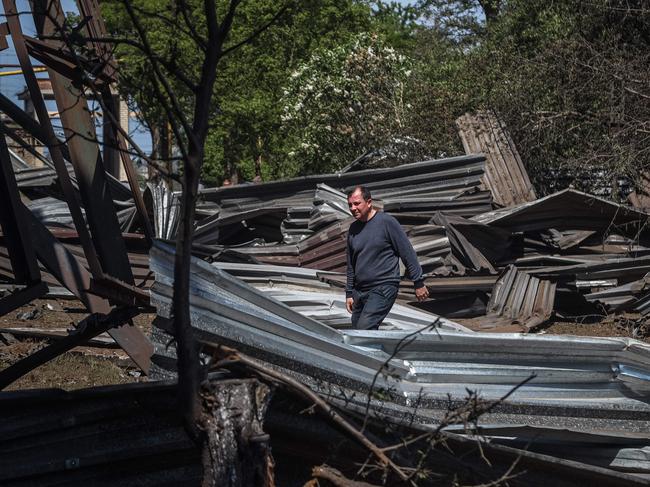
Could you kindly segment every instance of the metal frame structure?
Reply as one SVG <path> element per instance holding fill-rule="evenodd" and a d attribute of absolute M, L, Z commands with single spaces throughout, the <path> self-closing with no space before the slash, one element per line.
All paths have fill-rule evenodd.
<path fill-rule="evenodd" d="M 16 282 L 26 287 L 0 301 L 0 315 L 47 293 L 47 285 L 42 282 L 38 262 L 65 287 L 83 303 L 98 326 L 88 326 L 88 318 L 82 322 L 83 330 L 0 372 L 0 387 L 4 387 L 35 367 L 106 330 L 144 372 L 148 372 L 153 346 L 131 320 L 148 303 L 134 286 L 134 279 L 113 200 L 116 184 L 106 171 L 83 89 L 84 83 L 98 98 L 110 99 L 114 72 L 114 62 L 105 46 L 91 44 L 99 54 L 102 65 L 101 74 L 94 80 L 81 79 L 78 58 L 61 40 L 53 40 L 65 18 L 59 0 L 34 1 L 32 14 L 40 39 L 31 38 L 23 33 L 15 0 L 2 0 L 7 21 L 0 29 L 0 49 L 8 47 L 4 36 L 10 34 L 38 120 L 33 119 L 4 96 L 0 96 L 0 110 L 25 131 L 43 143 L 48 149 L 59 187 L 64 197 L 83 250 L 85 262 L 68 250 L 30 211 L 22 202 L 5 141 L 5 130 L 0 124 L 0 220 Z M 128 152 L 125 138 L 113 117 L 110 121 L 113 142 L 120 151 L 130 186 L 129 196 L 133 199 L 147 241 L 151 244 L 152 232 L 142 196 Z M 63 141 L 55 134 L 30 58 L 36 58 L 47 67 L 65 136 Z M 89 0 L 80 0 L 80 7 L 89 36 L 96 39 L 105 30 L 96 3 Z M 120 188 L 120 196 L 124 196 L 124 188 Z M 75 170 L 71 176 L 69 166 Z"/>

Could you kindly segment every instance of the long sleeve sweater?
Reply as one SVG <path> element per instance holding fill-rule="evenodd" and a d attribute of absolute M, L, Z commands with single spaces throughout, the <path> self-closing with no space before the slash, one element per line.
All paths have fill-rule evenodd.
<path fill-rule="evenodd" d="M 423 286 L 422 271 L 415 252 L 405 233 L 395 218 L 382 212 L 378 212 L 367 222 L 355 221 L 350 226 L 347 239 L 347 274 L 346 297 L 351 297 L 353 289 L 365 291 L 377 285 L 393 283 L 398 286 L 400 280 L 399 265 L 399 259 L 403 260 L 409 276 L 414 282 L 416 289 Z"/>

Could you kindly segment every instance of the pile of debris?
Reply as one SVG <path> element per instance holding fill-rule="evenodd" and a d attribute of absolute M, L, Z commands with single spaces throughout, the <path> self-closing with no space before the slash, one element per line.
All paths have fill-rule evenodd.
<path fill-rule="evenodd" d="M 197 213 L 191 275 L 191 322 L 205 364 L 213 363 L 215 342 L 252 355 L 258 362 L 319 392 L 342 411 L 377 424 L 405 425 L 420 432 L 435 431 L 442 417 L 479 397 L 492 405 L 462 427 L 448 424 L 449 442 L 459 433 L 485 441 L 496 451 L 582 478 L 608 478 L 612 484 L 639 483 L 650 474 L 650 345 L 633 339 L 553 336 L 531 333 L 558 315 L 594 315 L 623 311 L 650 312 L 650 247 L 646 213 L 570 189 L 538 199 L 509 137 L 492 113 L 458 120 L 467 155 L 373 169 L 359 169 L 353 164 L 338 173 L 202 190 Z M 46 42 L 25 37 L 16 16 L 8 15 L 9 29 L 38 119 L 30 117 L 1 95 L 0 106 L 13 126 L 0 121 L 0 277 L 7 292 L 0 300 L 0 314 L 6 314 L 39 297 L 66 294 L 78 297 L 90 314 L 69 335 L 0 372 L 1 388 L 43 363 L 106 332 L 153 379 L 175 378 L 177 367 L 169 318 L 174 284 L 172 246 L 179 222 L 178 196 L 163 185 L 151 183 L 143 196 L 127 152 L 101 154 L 97 141 L 79 134 L 93 133 L 94 126 L 75 71 L 69 71 Z M 160 435 L 144 439 L 123 457 L 107 444 L 109 454 L 83 458 L 99 468 L 77 472 L 85 482 L 111 473 L 113 459 L 134 470 L 133 483 L 140 482 L 139 460 L 146 455 L 150 486 L 165 472 L 165 460 L 178 454 L 189 461 L 169 466 L 175 475 L 196 474 L 195 454 L 175 417 L 165 424 L 140 415 L 124 418 L 102 392 L 89 394 L 92 421 L 79 431 L 66 428 L 86 416 L 83 393 L 74 396 L 75 414 L 69 418 L 56 414 L 32 424 L 51 404 L 44 394 L 4 429 L 12 456 L 5 464 L 3 482 L 57 471 L 79 467 L 74 449 L 50 452 L 50 458 L 40 459 L 41 444 L 62 444 L 70 438 L 103 438 L 112 427 L 106 418 L 113 413 L 126 444 L 141 421 Z M 376 205 L 394 216 L 406 230 L 424 270 L 431 300 L 417 304 L 409 281 L 401 285 L 396 304 L 379 331 L 350 330 L 344 303 L 346 232 L 350 222 L 345 194 L 358 184 L 370 188 Z M 73 135 L 62 141 L 52 127 L 30 57 L 35 57 L 60 76 L 51 76 L 62 124 Z M 44 165 L 34 170 L 6 145 L 5 135 L 30 152 L 18 130 L 47 146 L 49 157 L 33 154 Z M 155 307 L 159 317 L 149 338 L 130 322 L 133 317 Z M 102 34 L 103 24 L 93 1 L 80 0 L 89 30 Z M 130 183 L 126 186 L 107 173 L 104 163 L 121 156 Z M 36 19 L 40 37 L 47 39 L 58 11 Z M 137 390 L 117 392 L 126 404 L 147 393 Z M 111 147 L 126 148 L 126 138 L 114 127 Z M 111 98 L 110 73 L 103 73 L 102 98 Z M 15 395 L 0 402 L 7 409 L 25 403 Z M 640 321 L 627 322 L 639 334 L 648 328 Z M 17 463 L 23 447 L 30 464 Z"/>
<path fill-rule="evenodd" d="M 369 415 L 375 420 L 416 425 L 424 430 L 437 422 L 450 407 L 462 406 L 470 390 L 496 405 L 477 420 L 477 434 L 491 442 L 520 446 L 601 467 L 649 476 L 650 422 L 650 345 L 628 338 L 572 337 L 530 334 L 558 314 L 604 314 L 625 309 L 643 312 L 648 301 L 649 246 L 646 213 L 571 189 L 537 199 L 527 192 L 528 200 L 490 211 L 460 205 L 457 213 L 444 206 L 455 200 L 428 195 L 424 174 L 416 197 L 405 197 L 399 205 L 381 192 L 391 186 L 391 195 L 409 195 L 413 179 L 399 176 L 426 168 L 426 178 L 436 180 L 433 170 L 466 163 L 463 157 L 405 165 L 380 172 L 369 182 L 364 179 L 375 173 L 345 173 L 337 187 L 331 175 L 321 177 L 329 186 L 317 186 L 317 177 L 205 191 L 205 219 L 196 223 L 204 238 L 191 270 L 192 322 L 197 338 L 205 344 L 220 343 L 238 348 L 325 394 L 349 412 Z M 405 228 L 424 269 L 431 300 L 420 304 L 415 301 L 411 284 L 403 281 L 396 306 L 377 332 L 351 330 L 343 301 L 347 218 L 343 194 L 357 183 L 377 183 L 378 206 L 395 216 Z M 150 294 L 160 316 L 169 317 L 173 282 L 173 250 L 157 243 L 150 256 L 156 279 Z M 152 336 L 155 346 L 152 370 L 154 377 L 173 378 L 176 368 L 174 351 L 167 347 L 171 332 L 168 319 L 157 322 Z M 487 187 L 478 173 L 473 188 L 464 187 L 457 200 L 483 194 Z M 498 195 L 494 186 L 489 191 L 494 200 L 513 201 L 516 195 Z M 237 221 L 233 207 L 245 210 Z M 499 190 L 522 186 L 503 183 Z M 461 325 L 452 320 L 472 317 Z M 273 212 L 274 218 L 256 220 Z M 320 219 L 322 226 L 308 224 Z"/>
<path fill-rule="evenodd" d="M 288 274 L 299 272 L 295 268 L 323 271 L 315 275 L 338 293 L 345 284 L 346 236 L 351 219 L 346 209 L 345 193 L 357 183 L 369 184 L 376 205 L 397 218 L 406 230 L 423 269 L 431 300 L 417 304 L 412 287 L 404 281 L 398 301 L 450 319 L 474 318 L 466 325 L 480 331 L 530 331 L 549 321 L 553 316 L 604 315 L 612 311 L 630 310 L 643 313 L 650 310 L 645 278 L 650 269 L 650 242 L 646 225 L 649 215 L 641 211 L 571 189 L 496 210 L 482 211 L 494 193 L 481 188 L 485 158 L 471 156 L 405 165 L 382 170 L 352 172 L 339 175 L 337 188 L 317 182 L 322 180 L 334 185 L 334 174 L 277 182 L 203 191 L 202 218 L 197 221 L 197 253 L 209 261 L 237 263 L 228 270 L 236 275 L 248 265 L 259 264 L 257 286 L 273 285 L 279 272 L 268 266 L 286 266 Z M 170 218 L 159 227 L 170 228 L 177 214 L 167 206 L 157 208 L 156 214 Z M 456 182 L 445 179 L 444 190 L 439 191 L 438 179 L 451 177 L 471 170 L 474 174 Z M 493 200 L 507 200 L 498 194 Z"/>

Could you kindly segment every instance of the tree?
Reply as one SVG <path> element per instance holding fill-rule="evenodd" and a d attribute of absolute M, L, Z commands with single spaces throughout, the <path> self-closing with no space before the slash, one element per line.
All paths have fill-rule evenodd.
<path fill-rule="evenodd" d="M 593 181 L 589 181 L 588 174 L 602 173 L 615 189 L 620 176 L 635 180 L 650 166 L 650 149 L 648 129 L 650 120 L 650 9 L 645 2 L 628 2 L 605 0 L 587 5 L 576 1 L 552 3 L 538 1 L 526 2 L 513 0 L 508 3 L 499 20 L 492 26 L 485 42 L 472 55 L 473 65 L 484 73 L 484 103 L 498 111 L 509 126 L 520 152 L 540 187 L 548 191 L 558 189 L 548 177 L 548 168 L 567 168 L 576 185 L 584 189 L 594 191 Z"/>
<path fill-rule="evenodd" d="M 308 61 L 295 70 L 285 88 L 282 103 L 285 128 L 291 141 L 290 160 L 303 161 L 303 172 L 313 173 L 333 171 L 341 168 L 366 151 L 386 147 L 396 138 L 406 136 L 406 122 L 408 107 L 404 99 L 405 86 L 410 73 L 408 59 L 389 46 L 379 36 L 363 33 L 349 43 L 330 49 L 316 50 Z"/>
<path fill-rule="evenodd" d="M 334 46 L 345 41 L 355 32 L 368 29 L 372 20 L 368 5 L 350 0 L 309 1 L 288 4 L 283 15 L 274 21 L 273 26 L 241 46 L 236 55 L 224 59 L 214 87 L 215 97 L 220 102 L 209 108 L 213 114 L 206 143 L 206 161 L 202 177 L 206 183 L 218 183 L 225 177 L 236 180 L 241 177 L 248 179 L 259 173 L 266 179 L 294 175 L 296 171 L 285 164 L 285 147 L 279 130 L 281 86 L 285 83 L 294 67 L 307 58 L 315 48 Z M 158 149 L 165 141 L 165 125 L 159 109 L 150 103 L 154 88 L 147 73 L 146 60 L 141 51 L 128 44 L 118 46 L 118 57 L 124 60 L 120 81 L 121 90 L 131 101 L 144 122 L 156 137 Z M 144 15 L 141 21 L 148 32 L 153 32 L 151 41 L 167 64 L 187 76 L 196 76 L 198 64 L 193 44 L 183 35 L 179 36 L 174 23 L 155 14 L 160 8 L 159 2 L 151 0 L 135 0 L 135 11 Z M 238 21 L 230 34 L 233 44 L 243 39 L 275 14 L 278 3 L 270 0 L 256 0 L 243 3 L 238 10 Z M 114 35 L 125 37 L 133 34 L 132 22 L 121 7 L 121 2 L 115 0 L 102 4 L 109 28 Z M 189 8 L 189 15 L 198 30 L 205 22 L 205 15 L 198 5 Z M 190 96 L 183 82 L 173 85 L 181 101 Z M 184 109 L 189 110 L 187 103 L 181 102 Z M 175 19 L 181 20 L 179 12 Z M 157 155 L 165 153 L 159 149 Z"/>
<path fill-rule="evenodd" d="M 466 111 L 492 109 L 504 119 L 537 187 L 543 194 L 572 184 L 587 191 L 605 190 L 604 185 L 616 189 L 621 178 L 634 182 L 643 179 L 649 165 L 648 132 L 650 84 L 649 8 L 646 1 L 626 2 L 616 0 L 551 2 L 514 0 L 492 1 L 429 0 L 418 3 L 427 22 L 417 31 L 417 48 L 411 52 L 414 67 L 408 94 L 415 119 L 414 128 L 421 127 L 420 136 L 435 153 L 452 153 L 461 149 L 452 122 Z M 431 127 L 429 138 L 426 134 L 426 127 Z"/>
<path fill-rule="evenodd" d="M 198 187 L 205 154 L 205 147 L 211 123 L 219 114 L 215 88 L 222 60 L 251 42 L 287 11 L 288 4 L 280 5 L 269 15 L 260 16 L 256 25 L 248 31 L 248 36 L 233 38 L 232 31 L 240 0 L 159 2 L 123 0 L 114 4 L 115 14 L 126 21 L 129 28 L 127 36 L 114 35 L 103 38 L 83 36 L 84 26 L 89 19 L 82 19 L 78 25 L 59 25 L 57 38 L 68 46 L 71 53 L 83 53 L 89 59 L 111 62 L 99 52 L 89 52 L 89 46 L 102 46 L 101 51 L 138 53 L 134 68 L 127 65 L 123 68 L 127 77 L 140 73 L 146 82 L 136 96 L 151 96 L 142 107 L 145 114 L 169 127 L 180 168 L 178 172 L 167 172 L 162 168 L 158 168 L 164 175 L 177 180 L 182 189 L 179 228 L 177 234 L 174 270 L 174 286 L 171 309 L 179 372 L 179 402 L 188 432 L 197 439 L 202 438 L 199 425 L 201 406 L 198 393 L 202 371 L 199 365 L 199 355 L 190 324 L 189 282 L 191 251 Z M 96 73 L 103 71 L 104 67 L 82 62 L 78 58 L 77 68 L 84 71 L 82 78 L 89 90 L 96 90 Z M 181 51 L 189 53 L 187 57 L 178 56 Z"/>
<path fill-rule="evenodd" d="M 486 33 L 488 27 L 497 20 L 507 0 L 419 0 L 416 5 L 424 20 L 436 31 L 442 34 L 450 40 L 454 40 L 458 42 L 467 42 L 471 44 Z"/>

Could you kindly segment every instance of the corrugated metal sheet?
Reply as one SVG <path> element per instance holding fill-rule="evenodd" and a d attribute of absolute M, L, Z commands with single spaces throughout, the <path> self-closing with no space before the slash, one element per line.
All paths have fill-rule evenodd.
<path fill-rule="evenodd" d="M 491 209 L 491 193 L 478 189 L 485 159 L 481 156 L 464 156 L 407 164 L 391 168 L 376 169 L 337 174 L 326 174 L 258 184 L 248 184 L 201 190 L 200 195 L 203 201 L 196 213 L 207 217 L 197 222 L 197 236 L 202 243 L 234 244 L 260 238 L 269 243 L 298 243 L 333 221 L 347 218 L 348 214 L 345 191 L 362 184 L 370 188 L 376 205 L 388 212 L 398 214 L 432 215 L 439 210 L 469 217 Z M 270 215 L 274 215 L 275 221 L 270 221 Z"/>
<path fill-rule="evenodd" d="M 599 232 L 605 232 L 614 228 L 619 229 L 623 227 L 639 230 L 648 222 L 648 214 L 607 200 L 572 189 L 567 189 L 539 199 L 513 207 L 485 213 L 471 218 L 475 221 L 515 231 L 525 231 L 544 230 L 552 228 L 559 230 L 595 230 Z"/>
<path fill-rule="evenodd" d="M 153 274 L 149 268 L 149 260 L 148 253 L 145 247 L 146 243 L 142 235 L 136 234 L 125 235 L 127 243 L 133 249 L 128 252 L 128 257 L 134 277 L 136 286 L 143 288 L 149 288 L 153 283 Z M 82 248 L 78 243 L 77 233 L 73 230 L 50 228 L 59 240 L 63 241 L 67 249 L 72 252 L 83 266 L 88 267 Z M 6 246 L 0 236 L 0 280 L 11 282 L 14 278 L 13 271 Z M 42 280 L 55 289 L 61 285 L 58 280 L 51 275 L 41 263 L 40 268 Z"/>
<path fill-rule="evenodd" d="M 202 454 L 187 434 L 177 413 L 176 383 L 141 383 L 67 391 L 53 389 L 3 393 L 0 397 L 0 411 L 7 420 L 0 425 L 2 456 L 0 460 L 0 482 L 7 486 L 30 485 L 79 485 L 139 487 L 200 485 L 203 478 Z M 613 436 L 576 434 L 566 431 L 553 434 L 542 428 L 533 429 L 513 428 L 486 429 L 486 436 L 466 438 L 460 436 L 451 429 L 443 434 L 446 441 L 440 450 L 433 450 L 426 465 L 437 473 L 448 473 L 450 478 L 468 463 L 481 469 L 485 479 L 495 477 L 516 461 L 516 485 L 575 485 L 590 480 L 600 485 L 628 487 L 645 484 L 642 476 L 592 466 L 601 465 L 630 472 L 643 472 L 643 436 L 619 438 Z M 299 414 L 300 402 L 280 390 L 275 393 L 264 421 L 264 430 L 269 432 L 276 466 L 275 479 L 277 485 L 292 485 L 296 482 L 295 462 L 303 462 L 307 465 L 318 464 L 337 450 L 337 464 L 353 467 L 368 454 L 364 449 L 340 449 L 345 437 L 315 414 Z M 559 450 L 571 460 L 578 456 L 589 463 L 580 463 L 534 452 L 548 445 L 561 446 L 571 444 L 576 448 Z M 514 448 L 518 439 L 532 438 L 520 449 Z M 210 376 L 213 388 L 219 388 L 218 378 Z M 439 454 L 444 447 L 445 456 Z"/>
<path fill-rule="evenodd" d="M 151 182 L 147 184 L 147 191 L 150 196 L 154 218 L 154 225 L 155 237 L 168 240 L 175 238 L 179 222 L 180 202 L 178 195 L 171 190 L 164 181 L 158 181 L 156 182 Z"/>
<path fill-rule="evenodd" d="M 26 205 L 29 209 L 41 222 L 47 226 L 57 226 L 70 228 L 74 228 L 74 224 L 66 201 L 51 197 L 46 197 L 33 200 Z M 129 232 L 137 215 L 137 212 L 133 202 L 122 202 L 116 201 L 115 204 L 117 212 L 117 216 L 120 228 L 124 232 Z M 82 214 L 85 218 L 85 211 L 81 208 Z"/>
<path fill-rule="evenodd" d="M 363 392 L 375 381 L 377 386 L 389 392 L 386 400 L 373 402 L 373 408 L 398 420 L 409 415 L 410 407 L 417 404 L 417 421 L 435 421 L 449 406 L 462 401 L 469 389 L 478 390 L 486 400 L 499 399 L 532 373 L 535 377 L 479 421 L 483 424 L 527 424 L 588 430 L 633 431 L 650 431 L 650 405 L 645 399 L 650 391 L 650 345 L 626 338 L 589 338 L 511 334 L 461 333 L 438 329 L 413 335 L 405 331 L 337 331 L 317 321 L 303 316 L 253 288 L 201 261 L 193 260 L 191 272 L 191 318 L 196 335 L 209 340 L 232 344 L 321 387 L 337 386 Z M 152 289 L 152 301 L 162 316 L 168 316 L 172 289 L 172 249 L 158 245 L 152 251 L 152 268 L 156 274 L 156 283 Z M 173 354 L 166 346 L 168 338 L 162 329 L 155 330 L 157 372 L 164 375 L 166 367 L 173 371 Z M 365 399 L 352 399 L 348 407 L 364 407 Z M 387 366 L 392 372 L 377 375 Z"/>
<path fill-rule="evenodd" d="M 486 111 L 475 114 L 466 114 L 458 118 L 456 122 L 466 154 L 484 153 L 486 157 L 485 174 L 482 181 L 491 192 L 495 202 L 499 205 L 507 207 L 535 200 L 536 196 L 535 191 L 519 154 L 504 125 L 492 111 Z"/>
<path fill-rule="evenodd" d="M 282 266 L 212 263 L 213 267 L 224 271 L 252 285 L 261 291 L 304 315 L 336 328 L 350 328 L 350 315 L 346 309 L 344 293 L 321 280 L 322 274 L 315 270 Z M 395 304 L 382 324 L 382 329 L 414 330 L 431 325 L 435 322 L 441 328 L 465 332 L 472 332 L 465 327 L 446 319 L 400 304 Z"/>
<path fill-rule="evenodd" d="M 172 384 L 131 384 L 67 392 L 60 390 L 4 392 L 0 396 L 0 412 L 4 420 L 0 425 L 0 484 L 7 486 L 30 485 L 114 485 L 129 486 L 178 485 L 199 485 L 202 475 L 200 452 L 184 430 L 182 419 L 176 412 L 177 406 Z"/>
<path fill-rule="evenodd" d="M 528 331 L 546 322 L 551 318 L 554 307 L 556 284 L 547 280 L 541 280 L 524 272 L 519 272 L 515 266 L 508 266 L 495 284 L 487 308 L 487 313 L 481 328 L 497 328 L 512 327 L 516 331 Z"/>

